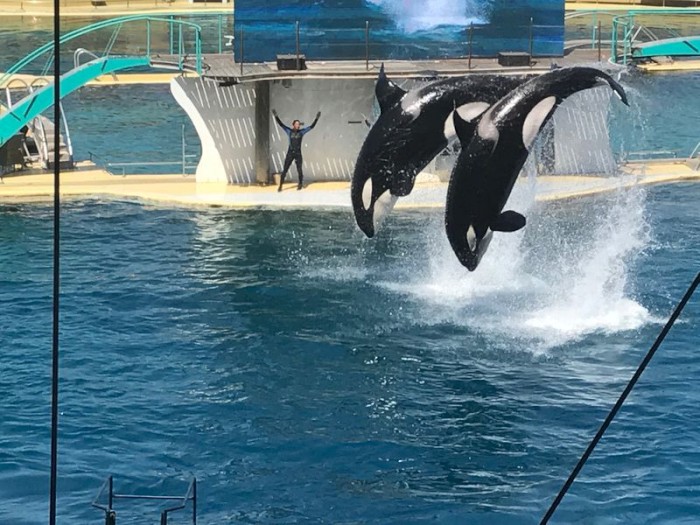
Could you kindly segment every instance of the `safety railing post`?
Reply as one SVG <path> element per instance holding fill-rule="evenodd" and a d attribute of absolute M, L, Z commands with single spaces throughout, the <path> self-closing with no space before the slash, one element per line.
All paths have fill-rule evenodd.
<path fill-rule="evenodd" d="M 469 29 L 468 32 L 468 69 L 470 70 L 472 67 L 472 55 L 473 33 L 473 23 L 470 23 Z"/>
<path fill-rule="evenodd" d="M 172 55 L 174 54 L 174 17 L 175 16 L 171 15 L 167 18 L 169 18 L 169 54 Z"/>
<path fill-rule="evenodd" d="M 370 70 L 369 69 L 369 21 L 366 21 L 365 28 L 365 59 L 366 71 Z"/>
<path fill-rule="evenodd" d="M 150 57 L 151 37 L 151 22 L 148 18 L 146 22 L 147 28 L 147 34 L 146 51 L 146 55 Z"/>
<path fill-rule="evenodd" d="M 533 48 L 533 19 L 531 16 L 529 26 L 529 50 L 530 62 L 532 66 Z"/>
<path fill-rule="evenodd" d="M 218 15 L 218 53 L 222 55 L 223 49 L 222 45 L 223 37 L 223 15 Z"/>
<path fill-rule="evenodd" d="M 183 60 L 183 54 L 184 54 L 183 50 L 184 46 L 183 39 L 182 25 L 179 25 L 178 38 L 178 65 L 180 69 L 181 70 L 182 70 Z"/>
<path fill-rule="evenodd" d="M 195 33 L 195 44 L 196 62 L 196 66 L 197 74 L 201 76 L 203 72 L 202 61 L 202 49 L 201 32 L 198 28 Z"/>
<path fill-rule="evenodd" d="M 244 32 L 243 27 L 241 27 L 240 32 L 240 74 L 243 75 L 244 55 Z"/>
<path fill-rule="evenodd" d="M 601 22 L 599 19 L 597 24 L 598 28 L 597 32 L 598 36 L 598 62 L 600 63 L 602 60 L 602 45 L 601 26 Z"/>

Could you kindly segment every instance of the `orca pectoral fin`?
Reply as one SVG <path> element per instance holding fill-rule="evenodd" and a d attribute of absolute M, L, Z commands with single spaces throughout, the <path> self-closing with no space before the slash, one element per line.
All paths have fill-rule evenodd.
<path fill-rule="evenodd" d="M 514 232 L 523 228 L 526 223 L 526 219 L 523 215 L 511 210 L 501 213 L 494 222 L 490 224 L 490 228 L 492 231 L 507 232 Z"/>
<path fill-rule="evenodd" d="M 383 62 L 375 88 L 375 95 L 378 101 L 380 108 L 382 114 L 391 106 L 399 102 L 406 93 L 407 92 L 386 77 L 384 67 Z"/>

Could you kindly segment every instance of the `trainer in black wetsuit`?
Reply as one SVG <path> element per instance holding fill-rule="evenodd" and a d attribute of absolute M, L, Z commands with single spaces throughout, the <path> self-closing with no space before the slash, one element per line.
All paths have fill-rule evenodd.
<path fill-rule="evenodd" d="M 283 129 L 289 138 L 289 147 L 285 158 L 284 165 L 279 186 L 277 191 L 282 191 L 282 186 L 287 173 L 293 160 L 295 162 L 299 178 L 297 190 L 302 190 L 303 179 L 302 162 L 303 162 L 301 148 L 303 136 L 315 127 L 321 114 L 320 110 L 317 114 L 315 119 L 311 125 L 304 128 L 300 128 L 300 120 L 294 120 L 291 128 L 285 125 L 278 116 L 274 109 L 272 112 L 278 125 Z"/>

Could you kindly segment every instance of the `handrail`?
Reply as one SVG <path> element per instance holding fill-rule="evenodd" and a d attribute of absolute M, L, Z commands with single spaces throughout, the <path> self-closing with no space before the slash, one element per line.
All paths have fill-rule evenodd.
<path fill-rule="evenodd" d="M 161 22 L 189 27 L 195 29 L 195 41 L 198 48 L 198 74 L 201 74 L 201 39 L 202 29 L 200 25 L 180 19 L 174 19 L 171 17 L 163 17 L 144 15 L 131 15 L 101 21 L 72 31 L 65 34 L 60 37 L 61 44 L 97 30 L 113 26 L 136 21 Z M 10 76 L 18 72 L 25 66 L 48 51 L 53 52 L 53 42 L 50 42 L 38 48 L 11 66 L 0 79 L 0 85 Z"/>
<path fill-rule="evenodd" d="M 700 142 L 698 142 L 698 143 L 693 150 L 689 157 L 691 159 L 695 158 L 696 157 L 700 157 Z"/>
<path fill-rule="evenodd" d="M 633 156 L 642 159 L 647 160 L 651 160 L 650 156 L 656 156 L 663 155 L 670 156 L 677 159 L 678 152 L 673 150 L 642 150 L 640 151 L 631 151 L 626 154 L 628 158 Z"/>
<path fill-rule="evenodd" d="M 59 100 L 60 111 L 64 129 L 65 131 L 65 143 L 72 162 L 73 156 L 73 151 L 72 142 L 70 137 L 70 133 L 66 117 L 66 113 L 63 108 L 62 102 Z M 60 126 L 56 126 L 59 133 L 60 133 Z"/>
<path fill-rule="evenodd" d="M 91 506 L 105 512 L 105 525 L 116 525 L 116 513 L 114 510 L 114 500 L 120 499 L 129 500 L 174 501 L 180 502 L 162 510 L 160 522 L 161 525 L 167 525 L 168 519 L 168 514 L 175 511 L 184 509 L 189 501 L 192 501 L 192 525 L 196 525 L 197 521 L 196 517 L 197 507 L 197 485 L 196 478 L 193 477 L 184 496 L 137 495 L 135 494 L 119 494 L 114 492 L 113 476 L 110 475 L 102 485 L 96 496 L 92 501 Z M 108 504 L 100 504 L 99 501 L 107 490 Z"/>

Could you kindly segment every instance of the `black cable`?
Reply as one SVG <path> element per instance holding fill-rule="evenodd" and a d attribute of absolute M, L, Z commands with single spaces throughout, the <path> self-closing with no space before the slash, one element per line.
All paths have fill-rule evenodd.
<path fill-rule="evenodd" d="M 53 326 L 52 347 L 51 446 L 49 525 L 56 525 L 57 476 L 58 419 L 59 348 L 59 330 L 60 240 L 60 124 L 61 120 L 60 105 L 60 0 L 54 0 L 54 149 L 53 153 L 54 169 L 54 203 L 53 234 Z"/>
<path fill-rule="evenodd" d="M 565 495 L 610 424 L 642 374 L 682 311 L 700 283 L 700 273 L 698 273 L 695 278 L 654 343 L 639 366 L 618 400 L 615 404 L 586 450 L 580 459 L 540 523 L 540 525 L 546 525 L 556 510 Z"/>

